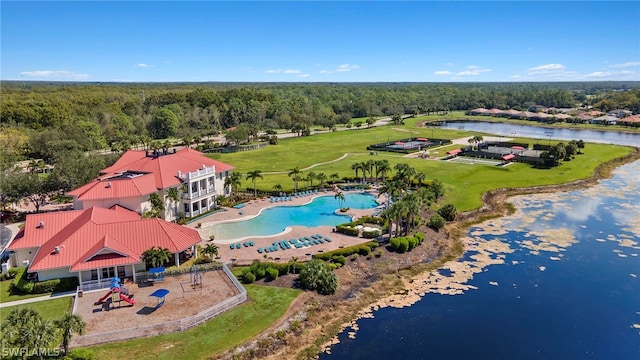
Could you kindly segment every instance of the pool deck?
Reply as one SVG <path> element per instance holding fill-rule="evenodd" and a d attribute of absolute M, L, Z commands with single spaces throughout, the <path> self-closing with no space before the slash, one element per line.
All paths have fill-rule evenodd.
<path fill-rule="evenodd" d="M 293 256 L 302 261 L 311 259 L 311 255 L 336 249 L 368 242 L 369 239 L 352 237 L 333 232 L 334 226 L 305 227 L 301 226 L 293 226 L 287 232 L 276 235 L 263 237 L 253 236 L 245 239 L 231 240 L 214 240 L 213 243 L 219 247 L 219 261 L 230 262 L 241 264 L 249 263 L 256 259 L 265 260 L 264 254 L 258 253 L 257 249 L 268 247 L 275 241 L 285 240 L 318 234 L 331 238 L 333 242 L 327 242 L 309 247 L 297 249 L 279 250 L 268 254 L 267 259 L 280 262 L 288 262 Z M 334 190 L 297 198 L 293 197 L 291 201 L 271 203 L 268 197 L 247 202 L 241 209 L 231 208 L 214 213 L 186 226 L 198 230 L 204 240 L 199 244 L 204 247 L 209 243 L 206 227 L 218 222 L 246 220 L 259 214 L 261 209 L 277 206 L 292 206 L 303 205 L 312 201 L 315 197 L 324 196 L 335 196 Z M 344 213 L 356 218 L 372 214 L 375 209 L 368 209 L 362 210 L 352 209 Z M 255 245 L 248 247 L 243 246 L 239 249 L 230 249 L 230 243 L 242 243 L 248 240 L 254 241 Z M 375 188 L 366 191 L 377 196 L 377 192 Z M 346 191 L 343 193 L 357 193 L 363 191 Z M 384 196 L 379 198 L 380 202 L 385 200 Z M 197 228 L 197 223 L 201 223 L 201 228 Z"/>

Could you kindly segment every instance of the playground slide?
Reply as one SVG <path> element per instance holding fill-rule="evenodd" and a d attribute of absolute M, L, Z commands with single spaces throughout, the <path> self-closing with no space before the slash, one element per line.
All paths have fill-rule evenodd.
<path fill-rule="evenodd" d="M 133 305 L 135 304 L 135 300 L 132 299 L 121 293 L 120 294 L 120 299 L 125 301 L 130 304 Z"/>
<path fill-rule="evenodd" d="M 103 303 L 106 299 L 112 295 L 112 290 L 109 290 L 103 297 L 98 300 L 98 303 Z"/>

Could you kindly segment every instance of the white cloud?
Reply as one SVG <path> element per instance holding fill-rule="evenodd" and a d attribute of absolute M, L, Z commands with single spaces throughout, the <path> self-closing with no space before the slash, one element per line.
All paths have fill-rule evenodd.
<path fill-rule="evenodd" d="M 144 68 L 150 67 L 154 65 L 151 65 L 143 63 L 138 63 L 140 64 L 135 65 L 135 67 Z"/>
<path fill-rule="evenodd" d="M 359 65 L 342 64 L 337 67 L 335 71 L 340 72 L 346 72 L 354 70 L 358 70 L 360 68 Z"/>
<path fill-rule="evenodd" d="M 448 62 L 444 65 L 448 66 L 452 66 L 455 65 L 451 62 Z"/>
<path fill-rule="evenodd" d="M 445 70 L 440 70 L 442 71 L 438 71 L 434 72 L 434 75 L 439 76 L 450 75 L 454 74 L 452 72 Z"/>
<path fill-rule="evenodd" d="M 564 72 L 566 68 L 564 65 L 560 64 L 545 64 L 547 65 L 542 65 L 535 67 L 529 68 L 528 71 L 529 75 L 544 74 L 546 74 Z"/>
<path fill-rule="evenodd" d="M 631 67 L 640 66 L 640 62 L 628 62 L 624 63 L 611 65 L 608 67 L 613 68 L 622 68 Z"/>
<path fill-rule="evenodd" d="M 300 70 L 294 69 L 287 69 L 282 72 L 285 74 L 300 74 L 301 72 Z"/>
<path fill-rule="evenodd" d="M 269 74 L 280 73 L 281 71 L 282 70 L 277 70 L 269 69 L 271 70 L 266 70 L 265 73 Z"/>
<path fill-rule="evenodd" d="M 359 70 L 360 66 L 359 65 L 351 64 L 340 64 L 342 65 L 338 65 L 335 69 L 331 70 L 319 70 L 320 75 L 321 74 L 332 74 L 336 72 L 349 72 L 353 70 Z"/>
<path fill-rule="evenodd" d="M 300 74 L 296 77 L 302 78 L 306 78 L 310 76 L 309 74 L 305 73 L 304 74 Z"/>
<path fill-rule="evenodd" d="M 265 73 L 270 74 L 299 74 L 303 73 L 299 70 L 297 69 L 287 69 L 283 70 L 279 69 L 268 69 L 270 70 L 266 70 Z"/>
<path fill-rule="evenodd" d="M 608 79 L 623 80 L 640 80 L 640 75 L 637 71 L 625 70 L 619 71 L 596 71 L 591 73 L 584 76 L 584 78 L 589 79 L 596 78 L 600 80 Z"/>
<path fill-rule="evenodd" d="M 482 73 L 489 72 L 493 71 L 491 69 L 483 68 L 478 66 L 472 65 L 471 65 L 467 67 L 467 70 L 459 72 L 455 75 L 456 77 L 463 76 L 474 76 L 479 75 Z"/>
<path fill-rule="evenodd" d="M 509 77 L 515 79 L 521 78 L 521 76 L 519 75 L 513 75 Z"/>
<path fill-rule="evenodd" d="M 25 71 L 20 73 L 22 79 L 27 78 L 31 80 L 87 80 L 90 75 L 77 73 L 71 71 L 63 70 L 38 70 L 36 71 Z"/>

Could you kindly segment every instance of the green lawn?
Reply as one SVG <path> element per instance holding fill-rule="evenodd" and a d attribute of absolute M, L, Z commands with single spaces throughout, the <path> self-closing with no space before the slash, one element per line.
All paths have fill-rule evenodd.
<path fill-rule="evenodd" d="M 50 293 L 39 294 L 25 295 L 11 295 L 9 292 L 10 285 L 12 282 L 12 280 L 7 280 L 0 282 L 0 303 L 4 303 L 14 301 L 26 299 L 43 296 L 50 295 Z"/>
<path fill-rule="evenodd" d="M 253 285 L 247 285 L 246 288 L 250 299 L 245 303 L 193 329 L 187 331 L 93 347 L 97 359 L 206 359 L 213 354 L 232 348 L 241 344 L 262 332 L 275 321 L 282 316 L 290 304 L 299 294 L 299 290 Z"/>
<path fill-rule="evenodd" d="M 427 175 L 427 180 L 439 179 L 445 184 L 447 191 L 445 201 L 453 203 L 461 211 L 470 210 L 481 206 L 481 194 L 489 190 L 506 187 L 523 187 L 564 183 L 588 177 L 599 164 L 630 153 L 632 149 L 628 147 L 588 143 L 582 154 L 556 168 L 548 169 L 535 169 L 528 165 L 516 163 L 505 168 L 486 165 L 473 165 L 418 159 L 409 159 L 397 154 L 382 152 L 373 156 L 366 150 L 367 145 L 378 142 L 391 141 L 412 136 L 420 136 L 438 138 L 456 138 L 479 134 L 474 132 L 413 127 L 414 122 L 429 118 L 437 118 L 433 116 L 406 120 L 406 125 L 391 125 L 373 128 L 314 135 L 307 137 L 284 139 L 276 146 L 269 146 L 261 150 L 215 155 L 217 159 L 236 166 L 235 170 L 243 173 L 258 169 L 264 173 L 271 172 L 284 172 L 280 174 L 264 174 L 262 179 L 257 179 L 257 188 L 270 192 L 275 184 L 279 184 L 287 191 L 293 190 L 293 181 L 287 174 L 289 169 L 298 166 L 303 169 L 313 164 L 335 160 L 348 153 L 347 157 L 336 162 L 320 165 L 308 171 L 323 172 L 328 176 L 334 172 L 342 176 L 354 177 L 355 173 L 351 168 L 352 163 L 370 160 L 388 159 L 392 166 L 399 162 L 407 163 Z M 515 141 L 535 143 L 535 139 L 519 138 Z M 243 181 L 242 187 L 252 188 L 252 181 Z M 299 186 L 308 185 L 301 182 Z"/>
<path fill-rule="evenodd" d="M 4 321 L 11 310 L 18 308 L 31 308 L 39 312 L 42 317 L 48 320 L 55 320 L 61 318 L 64 313 L 71 311 L 73 304 L 73 297 L 61 297 L 48 300 L 42 301 L 21 305 L 12 306 L 3 308 L 0 309 L 0 321 Z"/>

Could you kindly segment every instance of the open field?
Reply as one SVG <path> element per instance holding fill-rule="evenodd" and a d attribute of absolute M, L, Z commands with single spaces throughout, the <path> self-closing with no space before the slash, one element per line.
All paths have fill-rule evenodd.
<path fill-rule="evenodd" d="M 275 184 L 279 184 L 287 191 L 293 191 L 293 182 L 288 175 L 288 170 L 297 166 L 303 169 L 317 163 L 323 163 L 305 171 L 324 172 L 327 176 L 336 172 L 341 176 L 353 177 L 356 173 L 350 168 L 353 163 L 362 161 L 388 159 L 392 167 L 398 163 L 406 163 L 427 175 L 427 180 L 439 179 L 443 182 L 447 190 L 445 202 L 453 203 L 460 211 L 470 210 L 481 206 L 481 196 L 484 192 L 498 188 L 548 185 L 564 183 L 588 177 L 599 164 L 630 153 L 632 149 L 628 147 L 588 143 L 582 154 L 556 168 L 546 169 L 537 169 L 525 164 L 516 163 L 507 167 L 481 166 L 404 157 L 397 154 L 381 152 L 373 156 L 366 150 L 366 146 L 372 143 L 403 138 L 413 135 L 418 136 L 442 138 L 457 138 L 479 134 L 474 132 L 413 127 L 412 124 L 425 118 L 407 119 L 405 126 L 390 125 L 374 128 L 314 135 L 307 137 L 283 139 L 278 145 L 255 151 L 215 155 L 217 159 L 234 165 L 237 171 L 244 173 L 257 169 L 262 171 L 264 178 L 257 180 L 257 188 L 270 192 Z M 513 141 L 534 143 L 534 139 L 517 138 Z M 252 182 L 244 180 L 242 187 L 253 188 Z M 453 145 L 447 148 L 461 147 Z"/>
<path fill-rule="evenodd" d="M 70 312 L 73 304 L 73 297 L 62 297 L 49 300 L 36 302 L 23 305 L 12 306 L 0 309 L 0 322 L 3 322 L 11 310 L 18 308 L 30 308 L 38 311 L 43 318 L 49 320 L 55 320 L 61 318 L 65 312 Z"/>
<path fill-rule="evenodd" d="M 255 285 L 246 285 L 249 301 L 197 327 L 184 332 L 173 333 L 149 338 L 145 338 L 93 347 L 91 348 L 96 354 L 96 359 L 207 359 L 213 354 L 235 347 L 247 341 L 262 332 L 283 315 L 293 300 L 300 294 L 299 290 L 279 288 Z"/>

